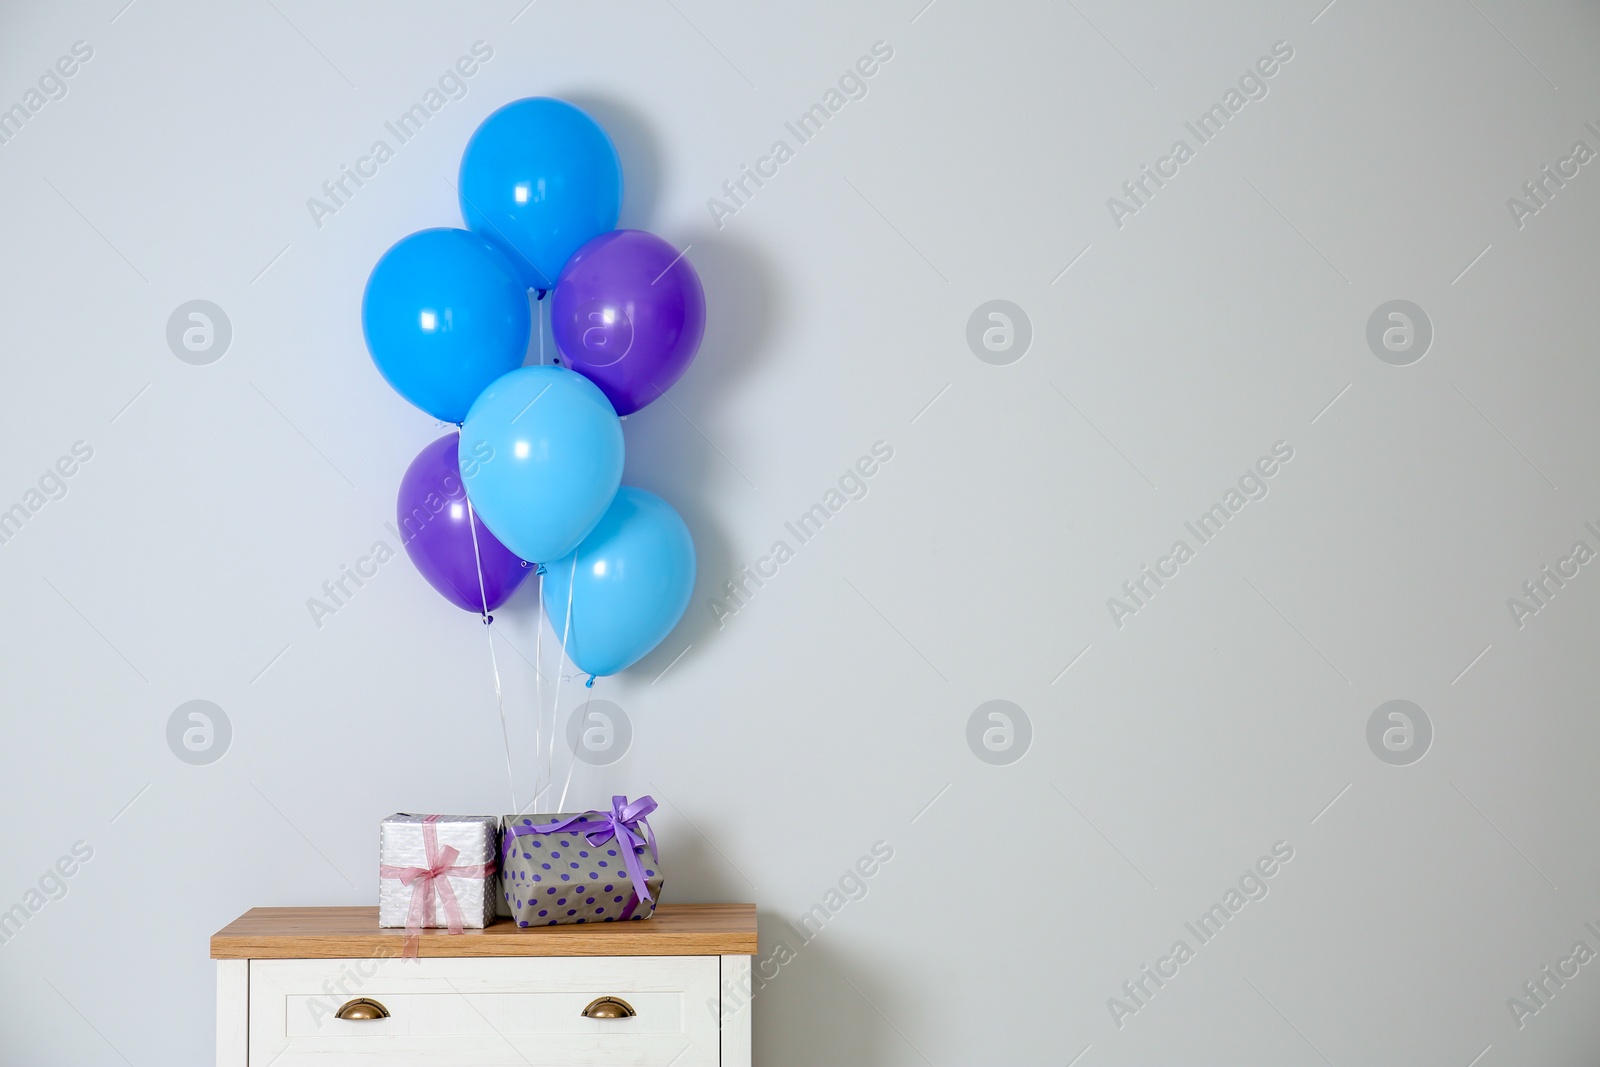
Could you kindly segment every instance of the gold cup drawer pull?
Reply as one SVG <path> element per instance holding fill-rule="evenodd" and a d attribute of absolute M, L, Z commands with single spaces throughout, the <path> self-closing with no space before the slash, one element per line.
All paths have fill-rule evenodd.
<path fill-rule="evenodd" d="M 605 996 L 596 999 L 587 1005 L 581 1013 L 583 1017 L 595 1019 L 617 1019 L 633 1017 L 638 1014 L 629 1003 L 619 997 Z"/>
<path fill-rule="evenodd" d="M 389 1010 L 378 1001 L 368 998 L 357 998 L 344 1003 L 334 1014 L 337 1019 L 352 1021 L 375 1020 L 391 1017 Z"/>

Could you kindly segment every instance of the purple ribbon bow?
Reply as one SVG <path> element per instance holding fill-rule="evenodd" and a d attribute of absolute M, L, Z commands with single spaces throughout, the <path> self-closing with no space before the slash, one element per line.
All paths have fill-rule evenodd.
<path fill-rule="evenodd" d="M 514 825 L 505 843 L 505 850 L 508 855 L 515 846 L 515 836 L 564 832 L 585 835 L 591 845 L 598 846 L 609 840 L 617 842 L 636 895 L 640 900 L 653 902 L 646 876 L 634 848 L 647 844 L 653 857 L 659 862 L 654 836 L 646 817 L 659 806 L 650 796 L 643 796 L 629 803 L 625 795 L 614 795 L 612 811 L 608 813 L 593 810 L 552 823 L 540 825 Z"/>

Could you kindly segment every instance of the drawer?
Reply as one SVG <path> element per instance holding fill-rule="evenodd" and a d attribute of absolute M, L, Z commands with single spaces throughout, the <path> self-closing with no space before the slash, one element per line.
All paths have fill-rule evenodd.
<path fill-rule="evenodd" d="M 717 956 L 615 956 L 600 957 L 254 960 L 249 965 L 248 1047 L 250 1065 L 283 1067 L 369 1064 L 387 1067 L 580 1067 L 586 1065 L 716 1067 L 720 1060 L 718 1018 L 720 962 Z M 357 997 L 375 999 L 389 1011 L 389 1018 L 341 1021 L 334 1014 L 342 1004 Z M 604 995 L 623 998 L 638 1014 L 626 1019 L 583 1018 L 585 1006 Z"/>

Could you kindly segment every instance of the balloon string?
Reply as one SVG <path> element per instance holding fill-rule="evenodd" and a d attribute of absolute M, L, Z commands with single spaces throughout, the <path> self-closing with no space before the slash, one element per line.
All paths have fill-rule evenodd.
<path fill-rule="evenodd" d="M 506 767 L 513 811 L 518 811 L 507 720 L 504 706 L 502 684 L 490 626 L 493 620 L 487 609 L 487 599 L 474 511 L 469 499 L 467 504 L 469 527 L 471 531 L 481 600 L 482 616 L 489 648 L 497 704 L 501 726 Z"/>
<path fill-rule="evenodd" d="M 549 788 L 553 788 L 553 757 L 555 746 L 555 738 L 559 728 L 559 701 L 562 681 L 564 677 L 565 658 L 558 665 L 555 687 L 555 696 L 551 720 L 551 731 L 549 736 L 547 768 L 549 772 Z M 571 571 L 569 575 L 568 592 L 564 626 L 561 642 L 561 650 L 557 655 L 563 657 L 570 638 L 574 587 L 578 553 L 574 550 Z M 560 814 L 559 806 L 555 813 Z"/>
<path fill-rule="evenodd" d="M 548 614 L 543 602 L 543 585 L 545 581 L 545 569 L 541 566 L 537 571 L 540 583 L 539 596 L 539 616 L 536 620 L 535 676 L 536 706 L 535 772 L 534 795 L 530 804 L 535 803 L 543 790 L 543 777 L 541 761 L 543 746 L 544 722 L 543 677 L 542 671 L 543 659 L 543 635 Z M 523 811 L 516 809 L 520 815 Z"/>
<path fill-rule="evenodd" d="M 542 784 L 548 776 L 543 775 L 544 726 L 543 675 L 543 642 L 544 624 L 548 619 L 548 612 L 544 604 L 543 585 L 547 576 L 547 569 L 541 564 L 534 566 L 534 573 L 540 580 L 538 616 L 536 620 L 535 673 L 536 703 L 536 734 L 534 750 L 535 762 L 535 776 L 534 791 L 529 804 L 516 810 L 518 815 L 524 815 L 536 805 L 549 786 Z"/>
<path fill-rule="evenodd" d="M 539 365 L 543 365 L 545 361 L 544 356 L 544 332 L 543 291 L 540 290 L 536 306 L 536 315 L 538 320 L 535 324 L 539 342 Z"/>
<path fill-rule="evenodd" d="M 558 813 L 564 811 L 567 796 L 573 777 L 577 760 L 576 750 L 572 758 L 557 808 Z M 587 722 L 587 715 L 590 702 L 592 698 L 592 684 L 586 689 L 587 695 L 579 717 L 580 732 Z"/>
<path fill-rule="evenodd" d="M 535 662 L 537 706 L 536 710 L 535 769 L 536 774 L 535 793 L 530 805 L 536 804 L 547 787 L 549 776 L 542 763 L 544 740 L 543 657 L 542 651 L 545 623 L 549 621 L 548 612 L 544 605 L 543 586 L 546 579 L 545 569 L 541 564 L 538 569 L 540 578 L 540 609 L 542 617 L 538 621 Z M 539 343 L 539 365 L 544 364 L 543 313 L 542 299 L 535 306 L 536 320 L 535 325 Z M 553 620 L 549 623 L 553 629 Z"/>

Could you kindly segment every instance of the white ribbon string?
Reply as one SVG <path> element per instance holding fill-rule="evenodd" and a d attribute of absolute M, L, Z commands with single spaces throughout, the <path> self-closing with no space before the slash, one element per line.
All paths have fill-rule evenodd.
<path fill-rule="evenodd" d="M 536 803 L 544 788 L 544 780 L 541 763 L 544 727 L 543 674 L 543 634 L 548 614 L 543 605 L 543 587 L 545 575 L 541 567 L 539 575 L 539 615 L 536 619 L 535 677 L 536 703 L 535 774 L 534 796 L 530 804 Z M 522 814 L 521 809 L 513 809 Z"/>
<path fill-rule="evenodd" d="M 544 608 L 543 588 L 546 578 L 545 569 L 541 564 L 539 597 L 541 618 L 536 620 L 538 624 L 535 663 L 536 685 L 536 734 L 534 751 L 536 776 L 534 796 L 529 807 L 534 805 L 547 787 L 549 775 L 542 766 L 541 759 L 544 741 L 543 659 L 542 650 L 545 624 L 548 620 L 548 611 Z M 543 297 L 535 300 L 535 325 L 539 343 L 539 365 L 544 365 L 543 320 Z"/>
<path fill-rule="evenodd" d="M 487 605 L 487 599 L 474 511 L 469 499 L 467 506 L 469 528 L 471 532 L 481 601 L 482 617 L 489 649 L 497 704 L 501 726 L 506 767 L 513 811 L 518 810 L 507 721 L 504 707 L 502 686 L 491 628 L 491 619 Z"/>
<path fill-rule="evenodd" d="M 572 782 L 577 760 L 576 748 L 573 753 L 567 774 L 556 810 L 560 812 L 564 810 L 569 788 Z M 592 683 L 587 690 L 588 695 L 579 716 L 580 740 L 581 745 L 582 731 L 587 721 L 587 714 L 593 692 Z"/>
<path fill-rule="evenodd" d="M 551 730 L 548 742 L 548 756 L 547 763 L 549 788 L 553 788 L 553 763 L 556 735 L 559 730 L 559 699 L 566 661 L 565 650 L 570 638 L 572 614 L 573 594 L 577 564 L 577 552 L 574 551 L 571 571 L 569 575 L 568 593 L 564 625 L 560 649 L 558 656 L 562 657 L 558 667 L 555 686 L 555 696 L 551 720 Z M 555 813 L 560 814 L 559 806 Z"/>

